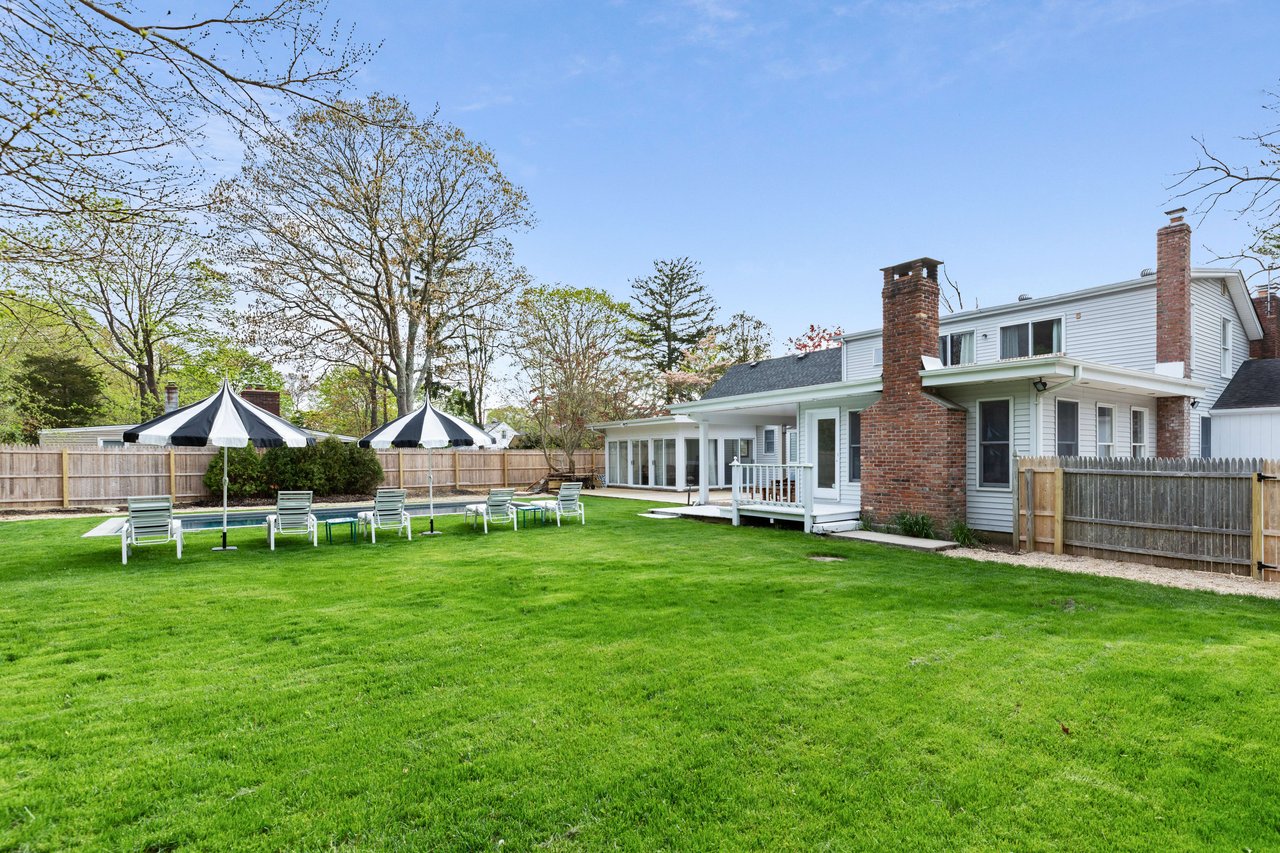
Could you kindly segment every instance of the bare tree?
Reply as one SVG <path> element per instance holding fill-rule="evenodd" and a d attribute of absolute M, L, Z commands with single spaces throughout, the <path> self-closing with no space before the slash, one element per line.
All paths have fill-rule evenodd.
<path fill-rule="evenodd" d="M 944 266 L 943 273 L 945 285 L 940 288 L 940 300 L 942 308 L 948 313 L 953 313 L 965 310 L 965 299 L 958 282 L 953 281 Z M 978 307 L 975 299 L 974 308 Z"/>
<path fill-rule="evenodd" d="M 93 210 L 97 196 L 116 197 L 127 214 L 188 209 L 199 174 L 196 144 L 203 126 L 208 120 L 225 121 L 239 131 L 259 132 L 272 124 L 272 111 L 289 102 L 324 102 L 367 59 L 369 49 L 353 44 L 337 25 L 327 25 L 324 0 L 270 0 L 259 7 L 251 0 L 229 0 L 220 14 L 148 17 L 130 0 L 102 3 L 91 0 L 8 0 L 0 5 L 0 193 L 0 255 L 48 256 L 49 247 L 29 242 L 42 234 L 23 227 L 29 220 L 100 212 Z"/>
<path fill-rule="evenodd" d="M 1203 138 L 1194 139 L 1200 151 L 1195 166 L 1181 173 L 1172 188 L 1177 190 L 1175 197 L 1194 200 L 1196 213 L 1205 218 L 1223 204 L 1236 218 L 1248 221 L 1254 236 L 1247 246 L 1237 251 L 1215 253 L 1218 260 L 1227 260 L 1253 268 L 1246 272 L 1246 278 L 1273 273 L 1280 255 L 1280 124 L 1273 116 L 1265 129 L 1238 138 L 1261 152 L 1256 164 L 1247 161 L 1235 162 L 1212 152 Z M 1280 93 L 1268 92 L 1269 102 L 1263 108 L 1273 114 L 1280 113 Z"/>
<path fill-rule="evenodd" d="M 36 262 L 14 267 L 15 297 L 29 308 L 64 321 L 105 364 L 131 380 L 136 388 L 140 416 L 145 419 L 161 410 L 160 378 L 167 349 L 180 348 L 201 336 L 204 324 L 230 305 L 230 292 L 224 276 L 213 269 L 205 257 L 206 246 L 180 221 L 153 221 L 124 218 L 116 205 L 101 204 L 102 211 L 72 223 L 64 219 L 46 230 L 42 242 L 69 250 L 58 253 L 69 259 L 58 265 Z"/>
<path fill-rule="evenodd" d="M 458 332 L 460 318 L 484 305 L 501 302 L 510 293 L 499 287 L 477 286 L 477 269 L 503 267 L 512 255 L 507 233 L 532 224 L 525 193 L 502 174 L 491 151 L 448 124 L 418 120 L 405 103 L 377 94 L 365 100 L 299 112 L 291 121 L 290 132 L 251 146 L 240 176 L 218 184 L 214 206 L 223 223 L 229 262 L 242 271 L 245 286 L 258 296 L 251 313 L 260 343 L 287 357 L 304 357 L 368 369 L 371 376 L 386 376 L 401 415 L 413 409 L 419 393 L 433 383 L 433 360 Z"/>
<path fill-rule="evenodd" d="M 766 322 L 745 312 L 737 312 L 719 331 L 717 337 L 730 364 L 736 364 L 757 361 L 769 358 L 773 341 L 773 333 Z M 690 356 L 686 351 L 685 360 Z"/>
<path fill-rule="evenodd" d="M 481 425 L 486 417 L 487 401 L 500 358 L 509 351 L 509 338 L 513 331 L 514 306 L 507 298 L 503 301 L 484 301 L 465 307 L 455 325 L 456 333 L 451 337 L 452 345 L 447 347 L 448 356 L 445 367 L 449 380 L 465 389 L 471 420 Z M 527 285 L 529 277 L 523 268 L 508 272 L 496 272 L 486 267 L 475 271 L 476 281 L 468 288 L 473 291 L 482 290 L 511 294 Z"/>

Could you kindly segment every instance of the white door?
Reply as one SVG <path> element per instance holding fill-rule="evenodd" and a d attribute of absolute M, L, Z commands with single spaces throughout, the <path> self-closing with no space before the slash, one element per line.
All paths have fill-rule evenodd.
<path fill-rule="evenodd" d="M 836 502 L 839 497 L 837 478 L 838 465 L 837 442 L 839 413 L 837 409 L 812 410 L 807 413 L 806 462 L 814 464 L 814 500 Z"/>

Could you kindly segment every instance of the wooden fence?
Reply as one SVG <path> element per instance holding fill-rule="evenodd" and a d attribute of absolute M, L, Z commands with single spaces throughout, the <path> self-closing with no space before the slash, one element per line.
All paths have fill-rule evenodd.
<path fill-rule="evenodd" d="M 64 507 L 121 506 L 129 495 L 169 494 L 178 503 L 206 500 L 214 497 L 201 480 L 217 448 L 160 448 L 141 446 L 84 449 L 29 446 L 0 446 L 0 510 Z M 384 473 L 384 485 L 417 491 L 428 488 L 429 459 L 437 488 L 469 490 L 500 486 L 529 486 L 550 473 L 543 453 L 536 450 L 394 450 L 377 451 Z M 604 452 L 586 450 L 575 453 L 575 467 L 578 472 L 603 471 Z"/>
<path fill-rule="evenodd" d="M 1018 549 L 1103 557 L 1165 566 L 1241 574 L 1271 580 L 1280 579 L 1280 479 L 1280 461 L 1253 459 L 1153 459 L 1031 457 L 1019 459 L 1015 526 Z"/>

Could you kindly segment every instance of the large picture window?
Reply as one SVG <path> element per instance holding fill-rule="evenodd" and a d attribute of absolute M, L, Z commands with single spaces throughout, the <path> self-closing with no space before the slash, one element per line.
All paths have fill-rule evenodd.
<path fill-rule="evenodd" d="M 980 401 L 978 405 L 979 471 L 979 486 L 990 488 L 1008 488 L 1011 484 L 1011 405 L 1009 399 Z"/>
<path fill-rule="evenodd" d="M 1060 318 L 1004 326 L 1000 330 L 1000 358 L 1005 359 L 1055 354 L 1063 351 L 1062 330 L 1062 322 Z"/>
<path fill-rule="evenodd" d="M 1056 408 L 1056 424 L 1057 456 L 1079 456 L 1079 405 L 1076 401 L 1058 400 Z"/>
<path fill-rule="evenodd" d="M 849 444 L 849 482 L 859 482 L 861 478 L 862 463 L 861 454 L 861 413 L 850 411 L 849 418 L 848 440 Z"/>
<path fill-rule="evenodd" d="M 939 337 L 939 356 L 944 366 L 951 366 L 975 363 L 974 332 L 968 332 L 945 334 Z"/>

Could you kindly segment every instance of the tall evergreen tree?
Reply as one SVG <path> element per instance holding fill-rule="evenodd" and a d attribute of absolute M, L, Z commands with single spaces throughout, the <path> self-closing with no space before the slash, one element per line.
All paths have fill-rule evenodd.
<path fill-rule="evenodd" d="M 658 374 L 668 373 L 680 365 L 685 351 L 716 329 L 714 318 L 718 307 L 702 282 L 698 263 L 686 257 L 655 261 L 653 273 L 633 280 L 630 313 L 636 327 L 628 330 L 628 339 L 636 349 L 638 360 Z M 666 402 L 673 402 L 668 391 Z"/>
<path fill-rule="evenodd" d="M 19 370 L 14 377 L 11 393 L 22 421 L 22 441 L 36 442 L 40 429 L 90 425 L 105 406 L 104 383 L 99 373 L 73 356 L 52 353 L 28 355 L 22 359 Z"/>

